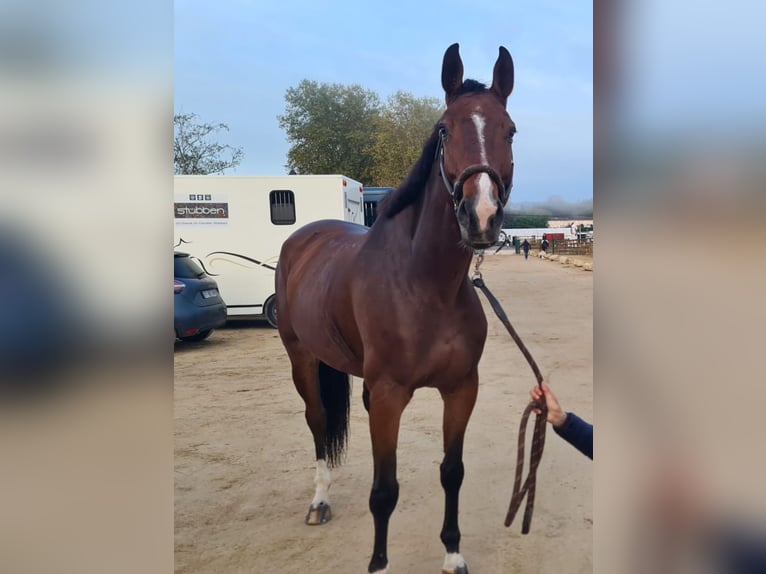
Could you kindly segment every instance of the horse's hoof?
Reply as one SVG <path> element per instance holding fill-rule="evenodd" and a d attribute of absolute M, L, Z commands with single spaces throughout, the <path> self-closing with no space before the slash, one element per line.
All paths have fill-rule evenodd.
<path fill-rule="evenodd" d="M 463 565 L 456 568 L 452 571 L 442 570 L 442 574 L 469 574 L 467 567 L 467 565 Z"/>
<path fill-rule="evenodd" d="M 323 502 L 315 507 L 311 506 L 307 514 L 305 521 L 307 525 L 321 525 L 329 522 L 332 516 L 330 505 Z"/>

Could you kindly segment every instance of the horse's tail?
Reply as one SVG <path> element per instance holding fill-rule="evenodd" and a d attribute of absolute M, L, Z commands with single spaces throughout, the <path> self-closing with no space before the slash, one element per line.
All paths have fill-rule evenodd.
<path fill-rule="evenodd" d="M 345 454 L 347 442 L 350 406 L 350 384 L 349 375 L 333 368 L 320 361 L 318 369 L 321 400 L 324 407 L 326 418 L 326 430 L 325 437 L 326 459 L 330 467 L 335 467 L 340 465 Z"/>

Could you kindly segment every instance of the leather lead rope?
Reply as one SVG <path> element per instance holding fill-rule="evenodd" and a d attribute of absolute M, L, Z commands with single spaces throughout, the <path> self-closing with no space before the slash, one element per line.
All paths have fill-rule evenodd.
<path fill-rule="evenodd" d="M 546 429 L 547 407 L 544 400 L 538 401 L 531 401 L 526 408 L 522 416 L 518 439 L 516 469 L 513 490 L 507 514 L 505 520 L 505 526 L 509 528 L 526 495 L 527 500 L 522 523 L 522 534 L 529 534 L 534 507 L 537 470 L 543 453 Z M 504 325 L 526 359 L 534 373 L 540 387 L 543 380 L 542 375 L 534 359 L 513 327 L 498 301 L 489 290 L 484 282 L 478 269 L 483 257 L 483 252 L 477 262 L 472 284 L 484 294 L 498 318 Z M 526 479 L 522 486 L 522 478 L 524 462 L 524 446 L 529 416 L 535 408 L 541 412 L 536 416 L 530 453 L 530 468 Z"/>

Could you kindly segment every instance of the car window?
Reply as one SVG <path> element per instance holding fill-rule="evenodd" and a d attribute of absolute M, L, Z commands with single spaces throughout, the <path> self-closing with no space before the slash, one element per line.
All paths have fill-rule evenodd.
<path fill-rule="evenodd" d="M 200 265 L 189 257 L 174 257 L 174 277 L 179 278 L 198 278 L 205 274 Z"/>

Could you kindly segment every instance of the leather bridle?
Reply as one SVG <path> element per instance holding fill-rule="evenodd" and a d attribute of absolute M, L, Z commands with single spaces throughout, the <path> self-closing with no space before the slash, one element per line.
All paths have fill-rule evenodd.
<path fill-rule="evenodd" d="M 486 173 L 495 184 L 498 190 L 499 199 L 504 206 L 509 196 L 512 186 L 512 177 L 508 186 L 506 186 L 499 173 L 489 165 L 481 164 L 470 165 L 461 172 L 453 184 L 450 183 L 445 171 L 444 162 L 444 155 L 446 132 L 445 128 L 439 128 L 439 140 L 436 152 L 441 177 L 446 189 L 452 200 L 454 210 L 457 212 L 459 203 L 462 198 L 462 189 L 465 182 L 468 178 L 478 173 Z"/>

